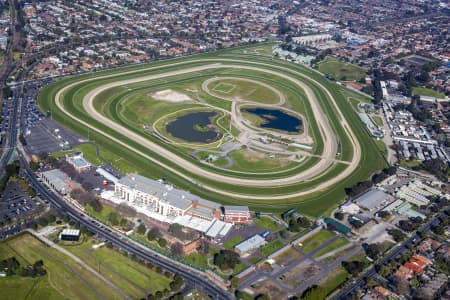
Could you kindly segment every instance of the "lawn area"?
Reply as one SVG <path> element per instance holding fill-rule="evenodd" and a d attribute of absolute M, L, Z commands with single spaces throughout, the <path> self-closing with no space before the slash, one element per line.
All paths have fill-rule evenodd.
<path fill-rule="evenodd" d="M 339 286 L 346 281 L 349 275 L 345 269 L 341 266 L 334 270 L 335 271 L 329 273 L 328 277 L 323 278 L 319 284 L 319 288 L 323 290 L 326 295 L 328 295 L 334 291 Z"/>
<path fill-rule="evenodd" d="M 206 269 L 208 264 L 207 263 L 207 256 L 202 255 L 197 252 L 194 252 L 184 257 L 184 260 L 189 264 L 191 264 Z"/>
<path fill-rule="evenodd" d="M 421 95 L 425 96 L 429 96 L 441 99 L 445 97 L 445 95 L 444 94 L 428 88 L 420 87 L 414 87 L 412 90 L 412 95 L 416 95 L 420 96 Z"/>
<path fill-rule="evenodd" d="M 328 56 L 322 61 L 318 64 L 318 68 L 320 72 L 331 75 L 335 79 L 341 81 L 357 81 L 365 77 L 366 73 L 366 69 L 359 67 L 359 66 L 338 61 L 334 58 Z"/>
<path fill-rule="evenodd" d="M 258 226 L 270 231 L 274 231 L 280 228 L 280 224 L 279 224 L 274 220 L 270 217 L 266 216 L 262 216 L 259 218 L 255 218 L 253 221 L 253 225 Z"/>
<path fill-rule="evenodd" d="M 400 166 L 407 168 L 412 168 L 420 166 L 423 163 L 419 160 L 409 160 L 409 161 L 401 159 L 399 162 Z"/>
<path fill-rule="evenodd" d="M 372 118 L 376 125 L 380 127 L 384 126 L 383 125 L 382 118 L 378 116 L 373 116 Z"/>
<path fill-rule="evenodd" d="M 314 254 L 314 257 L 319 257 L 327 253 L 337 249 L 343 246 L 348 244 L 349 242 L 348 240 L 342 237 L 339 238 L 332 243 L 326 247 Z"/>
<path fill-rule="evenodd" d="M 335 234 L 329 231 L 325 230 L 322 230 L 316 234 L 303 242 L 303 247 L 302 245 L 301 249 L 304 253 L 308 253 L 312 251 L 320 246 L 325 242 L 331 239 L 335 236 Z"/>
<path fill-rule="evenodd" d="M 385 143 L 381 140 L 374 140 L 375 143 L 377 147 L 380 151 L 382 154 L 382 155 L 386 157 L 387 155 L 387 148 Z"/>
<path fill-rule="evenodd" d="M 84 208 L 86 208 L 86 212 L 91 216 L 105 224 L 110 225 L 110 221 L 108 220 L 108 216 L 111 212 L 115 211 L 115 209 L 109 206 L 105 205 L 103 205 L 103 208 L 101 212 L 97 212 L 93 210 L 93 208 L 89 205 L 88 205 Z"/>
<path fill-rule="evenodd" d="M 223 243 L 223 247 L 228 250 L 233 250 L 235 245 L 236 245 L 243 241 L 244 239 L 240 236 L 236 236 Z"/>
<path fill-rule="evenodd" d="M 93 268 L 100 269 L 102 274 L 133 299 L 137 299 L 143 297 L 149 292 L 154 293 L 159 290 L 161 291 L 169 287 L 170 279 L 135 261 L 112 249 L 105 247 L 95 250 L 91 246 L 100 242 L 90 238 L 81 244 L 74 246 L 63 246 L 69 251 L 76 255 Z"/>
<path fill-rule="evenodd" d="M 95 146 L 91 144 L 81 144 L 74 147 L 74 149 L 83 152 L 84 157 L 92 164 L 96 165 L 97 166 L 103 165 L 103 163 L 97 156 Z"/>
<path fill-rule="evenodd" d="M 44 268 L 48 273 L 41 277 L 31 278 L 12 276 L 10 277 L 0 278 L 0 299 L 12 299 L 16 300 L 23 299 L 96 299 L 100 298 L 109 299 L 120 299 L 123 297 L 113 290 L 97 277 L 77 263 L 65 255 L 56 250 L 46 246 L 29 234 L 22 234 L 6 241 L 0 243 L 0 260 L 14 256 L 21 262 L 21 266 L 32 264 L 38 260 L 42 259 L 44 263 Z"/>
<path fill-rule="evenodd" d="M 266 244 L 260 251 L 260 253 L 264 256 L 269 256 L 269 255 L 283 247 L 284 245 L 281 241 L 277 240 L 275 240 Z"/>

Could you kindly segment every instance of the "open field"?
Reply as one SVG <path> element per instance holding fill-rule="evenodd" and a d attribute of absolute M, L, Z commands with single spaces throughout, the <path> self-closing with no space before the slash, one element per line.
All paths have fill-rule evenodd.
<path fill-rule="evenodd" d="M 420 87 L 413 87 L 412 91 L 412 95 L 416 95 L 421 96 L 419 95 L 428 96 L 434 97 L 439 99 L 443 99 L 445 96 L 444 94 L 428 88 Z"/>
<path fill-rule="evenodd" d="M 320 246 L 325 242 L 332 239 L 335 235 L 331 232 L 327 230 L 321 230 L 321 231 L 304 241 L 302 244 L 301 250 L 305 253 L 309 253 Z"/>
<path fill-rule="evenodd" d="M 319 63 L 318 68 L 320 72 L 331 75 L 337 80 L 342 81 L 356 81 L 361 79 L 367 74 L 365 69 L 355 65 L 341 62 L 331 57 L 327 57 Z"/>
<path fill-rule="evenodd" d="M 65 119 L 65 125 L 86 136 L 88 126 L 90 130 L 90 138 L 122 160 L 128 169 L 154 179 L 165 177 L 173 184 L 205 198 L 228 204 L 246 204 L 255 209 L 270 211 L 282 211 L 291 207 L 297 207 L 304 213 L 310 215 L 320 215 L 338 205 L 344 198 L 344 188 L 371 175 L 375 171 L 386 166 L 374 143 L 367 134 L 350 105 L 336 87 L 325 80 L 318 74 L 303 67 L 279 61 L 275 63 L 261 56 L 233 54 L 227 50 L 220 52 L 200 55 L 189 59 L 183 58 L 154 63 L 149 65 L 95 73 L 95 81 L 90 74 L 67 78 L 45 88 L 39 95 L 41 109 L 46 112 L 51 110 L 55 120 Z M 233 109 L 229 101 L 210 96 L 201 90 L 202 82 L 214 76 L 235 76 L 236 72 L 241 77 L 247 77 L 273 86 L 283 94 L 291 109 L 303 113 L 308 121 L 309 134 L 314 142 L 313 153 L 293 169 L 288 164 L 283 170 L 274 172 L 253 172 L 249 170 L 229 170 L 200 162 L 190 155 L 185 146 L 169 145 L 143 129 L 142 124 L 131 124 L 132 113 L 139 112 L 138 106 L 128 109 L 130 116 L 124 118 L 123 101 L 138 102 L 146 107 L 146 101 L 153 101 L 147 95 L 151 89 L 160 90 L 173 89 L 174 85 L 178 86 L 193 99 L 200 94 L 198 104 L 209 105 L 233 115 Z M 333 143 L 337 138 L 340 142 L 342 153 L 337 157 Z M 150 121 L 168 113 L 166 104 L 160 104 L 165 111 L 150 117 Z M 136 94 L 136 100 L 131 100 L 140 88 L 146 99 Z M 232 139 L 241 138 L 232 133 Z M 346 163 L 334 162 L 340 159 Z M 233 127 L 230 132 L 237 133 Z M 179 103 L 169 103 L 175 106 Z"/>
<path fill-rule="evenodd" d="M 132 298 L 137 299 L 144 296 L 150 292 L 154 294 L 157 290 L 161 291 L 169 287 L 170 279 L 133 260 L 114 250 L 105 247 L 95 250 L 91 249 L 93 245 L 100 242 L 91 238 L 86 238 L 81 244 L 64 246 L 66 249 L 80 258 L 91 267 L 100 270 L 101 274 L 110 280 L 114 284 Z"/>
<path fill-rule="evenodd" d="M 0 260 L 14 256 L 19 260 L 22 266 L 32 264 L 38 260 L 42 259 L 47 274 L 41 277 L 30 278 L 22 277 L 12 277 L 0 278 L 0 299 L 29 299 L 96 299 L 100 298 L 111 299 L 122 299 L 122 296 L 116 292 L 93 274 L 70 258 L 54 249 L 49 248 L 29 234 L 23 234 L 0 243 Z"/>

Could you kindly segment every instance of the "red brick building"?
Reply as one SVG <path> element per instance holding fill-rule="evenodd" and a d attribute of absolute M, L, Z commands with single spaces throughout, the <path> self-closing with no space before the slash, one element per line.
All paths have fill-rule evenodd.
<path fill-rule="evenodd" d="M 251 219 L 249 209 L 247 206 L 223 206 L 223 221 L 226 222 L 236 224 L 247 224 Z"/>

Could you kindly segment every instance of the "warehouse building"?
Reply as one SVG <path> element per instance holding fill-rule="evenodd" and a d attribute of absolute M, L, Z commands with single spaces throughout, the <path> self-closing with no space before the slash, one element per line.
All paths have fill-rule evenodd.
<path fill-rule="evenodd" d="M 41 173 L 41 178 L 44 184 L 61 194 L 64 195 L 68 194 L 74 189 L 79 187 L 79 185 L 71 181 L 71 179 L 63 172 L 57 169 L 52 170 L 46 171 Z"/>
<path fill-rule="evenodd" d="M 372 212 L 373 211 L 378 210 L 382 208 L 388 204 L 394 201 L 393 197 L 377 189 L 374 189 L 367 192 L 361 196 L 356 199 L 355 198 L 355 203 L 360 207 Z"/>
<path fill-rule="evenodd" d="M 235 251 L 242 256 L 243 255 L 251 251 L 259 248 L 265 245 L 267 241 L 260 235 L 258 234 L 242 242 L 235 246 Z"/>

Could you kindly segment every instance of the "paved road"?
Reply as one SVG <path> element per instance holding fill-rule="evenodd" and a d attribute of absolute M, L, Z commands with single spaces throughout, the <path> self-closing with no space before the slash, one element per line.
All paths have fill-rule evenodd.
<path fill-rule="evenodd" d="M 38 233 L 31 229 L 27 229 L 28 232 L 40 240 L 45 244 L 50 247 L 55 249 L 60 252 L 69 257 L 93 274 L 113 289 L 118 293 L 124 297 L 122 298 L 131 300 L 131 298 L 115 285 L 110 281 L 103 276 L 80 259 L 67 250 L 56 244 L 52 241 L 48 239 L 42 234 Z"/>
<path fill-rule="evenodd" d="M 295 183 L 312 179 L 327 169 L 334 160 L 337 149 L 336 137 L 312 90 L 303 82 L 292 77 L 286 73 L 280 73 L 286 70 L 299 76 L 308 77 L 301 73 L 293 71 L 287 68 L 279 67 L 280 72 L 261 68 L 242 65 L 227 65 L 218 63 L 219 61 L 226 62 L 236 62 L 235 60 L 219 59 L 203 60 L 212 62 L 208 65 L 153 75 L 127 80 L 114 82 L 98 87 L 87 94 L 83 101 L 84 108 L 91 116 L 124 135 L 132 138 L 153 151 L 162 155 L 193 173 L 222 182 L 243 186 L 277 186 Z M 322 156 L 326 158 L 304 172 L 286 178 L 271 180 L 246 179 L 230 177 L 205 170 L 197 165 L 187 161 L 163 147 L 154 143 L 143 137 L 127 129 L 96 112 L 92 103 L 95 96 L 102 91 L 115 86 L 129 84 L 158 78 L 171 76 L 214 68 L 223 68 L 226 67 L 255 70 L 273 74 L 289 80 L 304 90 L 310 100 L 314 116 L 318 124 L 325 146 Z M 332 179 L 322 183 L 307 191 L 298 192 L 285 195 L 261 196 L 250 195 L 230 192 L 206 185 L 200 184 L 203 188 L 232 197 L 267 200 L 282 199 L 300 196 L 323 190 L 347 177 L 357 168 L 361 155 L 361 151 L 359 143 L 332 96 L 320 83 L 308 78 L 324 90 L 335 106 L 338 119 L 349 137 L 353 147 L 353 157 L 348 168 Z M 65 90 L 83 81 L 79 81 L 63 88 L 56 94 L 56 103 L 59 109 L 85 126 L 97 131 L 117 143 L 160 165 L 175 174 L 196 184 L 194 180 L 187 175 L 130 146 L 111 135 L 101 132 L 91 125 L 70 114 L 63 106 L 61 96 Z M 183 62 L 157 67 L 147 68 L 153 70 L 187 63 Z M 254 62 L 253 65 L 272 66 L 267 64 Z M 121 74 L 133 73 L 137 71 L 129 71 Z M 109 75 L 96 78 L 104 78 L 114 76 Z"/>

